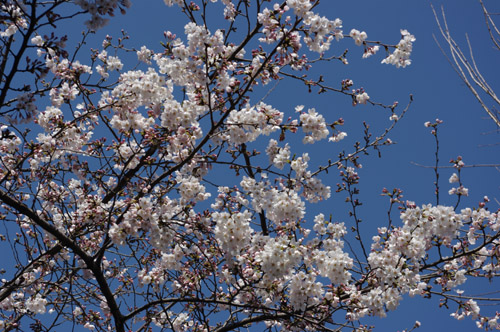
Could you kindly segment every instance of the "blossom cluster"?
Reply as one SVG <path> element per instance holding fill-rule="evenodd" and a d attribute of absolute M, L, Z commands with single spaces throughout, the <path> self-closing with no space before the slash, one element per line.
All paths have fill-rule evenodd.
<path fill-rule="evenodd" d="M 280 125 L 283 119 L 283 113 L 263 103 L 259 103 L 256 107 L 251 107 L 248 103 L 244 109 L 231 111 L 227 120 L 228 132 L 224 137 L 225 140 L 238 144 L 255 141 L 260 135 L 264 135 L 268 136 L 273 132 L 280 129 L 279 125 Z"/>
<path fill-rule="evenodd" d="M 26 29 L 28 26 L 26 19 L 22 17 L 22 8 L 14 4 L 5 3 L 1 5 L 0 10 L 4 13 L 10 18 L 10 23 L 9 20 L 1 22 L 5 25 L 8 25 L 4 31 L 0 31 L 0 37 L 10 37 L 16 33 L 20 29 L 18 28 Z"/>
<path fill-rule="evenodd" d="M 125 12 L 125 8 L 129 8 L 131 5 L 131 1 L 129 0 L 76 0 L 75 3 L 77 5 L 83 10 L 87 12 L 91 15 L 91 18 L 85 22 L 86 26 L 90 29 L 96 30 L 101 28 L 107 24 L 109 19 L 102 17 L 107 14 L 113 16 L 116 8 L 118 7 L 123 14 Z"/>
<path fill-rule="evenodd" d="M 309 109 L 307 113 L 302 113 L 300 116 L 300 122 L 302 126 L 303 131 L 307 134 L 303 140 L 303 144 L 312 143 L 321 140 L 327 137 L 329 134 L 325 121 L 322 115 L 317 113 L 315 109 Z M 304 107 L 301 106 L 295 109 L 299 111 Z"/>
<path fill-rule="evenodd" d="M 395 65 L 397 68 L 404 67 L 411 64 L 410 54 L 411 54 L 413 47 L 413 42 L 416 40 L 414 36 L 410 34 L 407 30 L 401 30 L 402 39 L 401 40 L 396 47 L 393 53 L 389 55 L 389 56 L 382 60 L 382 63 Z"/>

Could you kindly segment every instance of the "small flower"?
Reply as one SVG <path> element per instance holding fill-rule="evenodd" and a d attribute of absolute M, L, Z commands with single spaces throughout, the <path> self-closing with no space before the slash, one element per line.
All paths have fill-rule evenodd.
<path fill-rule="evenodd" d="M 373 46 L 367 47 L 366 46 L 365 51 L 362 57 L 365 58 L 367 58 L 377 53 L 379 49 L 379 46 L 377 45 Z"/>
<path fill-rule="evenodd" d="M 31 43 L 37 46 L 42 46 L 44 42 L 42 37 L 38 35 L 36 36 L 31 39 Z"/>
<path fill-rule="evenodd" d="M 344 139 L 347 135 L 347 133 L 345 132 L 339 132 L 339 133 L 329 138 L 329 141 L 334 142 L 338 142 Z"/>
<path fill-rule="evenodd" d="M 361 32 L 355 29 L 352 29 L 350 33 L 350 38 L 351 36 L 354 40 L 356 45 L 360 46 L 363 44 L 367 37 L 367 35 L 365 31 Z"/>
<path fill-rule="evenodd" d="M 356 95 L 356 104 L 366 104 L 369 99 L 370 99 L 369 95 L 365 92 L 361 93 Z"/>
<path fill-rule="evenodd" d="M 460 186 L 457 190 L 457 194 L 460 195 L 464 196 L 468 196 L 468 188 L 466 188 L 462 186 Z"/>

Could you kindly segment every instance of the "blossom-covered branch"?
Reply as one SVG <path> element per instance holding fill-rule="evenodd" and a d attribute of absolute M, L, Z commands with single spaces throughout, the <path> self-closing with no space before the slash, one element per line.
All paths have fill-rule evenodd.
<path fill-rule="evenodd" d="M 500 267 L 497 250 L 500 225 L 497 211 L 489 211 L 486 200 L 474 208 L 422 205 L 402 200 L 400 190 L 382 192 L 391 199 L 387 227 L 380 227 L 370 242 L 361 214 L 360 181 L 363 156 L 394 144 L 389 135 L 407 113 L 414 98 L 401 110 L 396 102 L 385 104 L 346 77 L 310 77 L 308 70 L 336 58 L 340 66 L 348 63 L 347 52 L 337 52 L 337 42 L 361 47 L 360 57 L 376 56 L 381 46 L 387 52 L 380 62 L 398 67 L 408 67 L 415 37 L 402 28 L 399 43 L 369 42 L 366 32 L 353 29 L 346 35 L 342 20 L 319 15 L 320 0 L 255 1 L 164 1 L 169 9 L 184 14 L 187 19 L 182 37 L 166 30 L 160 51 L 144 45 L 124 46 L 132 42 L 125 33 L 117 40 L 108 35 L 97 49 L 86 50 L 88 30 L 72 55 L 63 47 L 67 37 L 46 36 L 40 32 L 78 15 L 91 15 L 86 24 L 89 29 L 101 28 L 116 10 L 124 11 L 131 3 L 116 1 L 75 1 L 25 2 L 10 1 L 2 8 L 1 119 L 0 156 L 0 218 L 4 227 L 0 239 L 13 258 L 0 287 L 0 327 L 6 331 L 28 329 L 48 331 L 76 325 L 96 331 L 161 330 L 186 331 L 241 331 L 253 325 L 258 330 L 302 331 L 366 330 L 362 319 L 367 316 L 383 316 L 397 308 L 404 295 L 429 297 L 439 294 L 457 304 L 456 318 L 471 316 L 482 326 L 495 327 L 497 316 L 489 317 L 480 314 L 479 299 L 449 295 L 469 277 L 494 277 Z M 336 93 L 346 96 L 346 106 L 379 108 L 386 126 L 375 130 L 365 121 L 361 133 L 347 132 L 342 114 L 322 110 L 309 98 L 291 107 L 272 103 L 266 97 L 271 84 L 283 81 L 307 87 L 305 92 Z M 346 201 L 349 220 L 341 222 L 326 213 L 305 214 L 314 204 L 337 197 Z M 318 160 L 307 146 L 326 146 Z M 329 184 L 328 173 L 340 174 L 334 191 Z M 31 59 L 25 72 L 19 65 L 27 53 Z M 218 15 L 221 26 L 213 27 L 208 15 Z M 457 173 L 458 189 L 462 195 L 466 192 Z M 400 222 L 396 222 L 392 208 L 398 206 Z M 137 57 L 137 64 L 124 60 L 131 54 Z"/>

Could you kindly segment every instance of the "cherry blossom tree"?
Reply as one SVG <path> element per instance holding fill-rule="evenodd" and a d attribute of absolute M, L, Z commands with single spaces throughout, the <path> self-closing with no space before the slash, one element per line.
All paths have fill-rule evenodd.
<path fill-rule="evenodd" d="M 242 331 L 253 327 L 262 331 L 366 331 L 362 317 L 383 316 L 397 308 L 403 296 L 440 297 L 456 319 L 473 318 L 481 328 L 496 330 L 498 315 L 484 315 L 480 310 L 481 300 L 456 291 L 458 286 L 473 278 L 494 279 L 499 271 L 499 212 L 489 210 L 487 197 L 475 207 L 432 205 L 419 206 L 402 198 L 400 189 L 382 191 L 389 198 L 391 210 L 370 241 L 363 240 L 358 186 L 362 157 L 392 144 L 389 134 L 410 108 L 412 96 L 405 105 L 378 103 L 351 79 L 308 75 L 308 70 L 325 62 L 347 63 L 347 52 L 338 53 L 337 43 L 353 48 L 359 57 L 378 57 L 383 64 L 408 67 L 415 36 L 401 29 L 401 39 L 391 43 L 372 41 L 363 30 L 344 31 L 341 19 L 326 17 L 316 10 L 320 0 L 289 0 L 283 1 L 245 0 L 197 1 L 165 0 L 165 4 L 188 18 L 182 37 L 166 31 L 161 53 L 144 46 L 136 49 L 126 47 L 127 36 L 107 37 L 97 50 L 84 47 L 90 31 L 102 27 L 110 16 L 131 6 L 126 0 L 74 1 L 4 0 L 1 14 L 0 111 L 1 117 L 0 163 L 1 247 L 7 252 L 0 287 L 0 327 L 6 331 L 50 331 L 83 328 L 100 331 Z M 363 133 L 345 133 L 342 118 L 305 104 L 288 110 L 265 102 L 261 94 L 281 79 L 304 87 L 308 91 L 346 95 L 347 103 L 360 108 L 367 103 L 386 111 L 387 128 L 375 134 L 367 123 Z M 326 212 L 306 215 L 306 209 L 333 196 L 345 197 L 352 219 L 339 223 Z M 67 37 L 59 35 L 56 26 L 83 14 L 88 29 L 73 52 L 66 49 Z M 449 192 L 459 198 L 469 193 L 460 181 L 461 157 L 451 162 L 457 171 L 449 180 L 457 186 Z M 336 153 L 313 162 L 306 149 L 308 144 L 324 144 Z M 346 136 L 360 136 L 350 151 L 336 148 Z M 340 179 L 334 186 L 323 180 L 326 173 L 337 173 Z M 218 15 L 220 26 L 207 28 L 208 15 Z M 440 121 L 425 123 L 436 137 Z M 131 54 L 137 57 L 137 65 L 122 60 Z"/>

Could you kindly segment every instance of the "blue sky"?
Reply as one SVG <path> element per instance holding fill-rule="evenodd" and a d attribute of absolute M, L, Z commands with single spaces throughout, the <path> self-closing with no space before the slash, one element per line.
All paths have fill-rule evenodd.
<path fill-rule="evenodd" d="M 381 63 L 383 52 L 368 59 L 361 59 L 363 50 L 348 39 L 333 44 L 330 54 L 340 55 L 348 47 L 349 65 L 345 66 L 337 62 L 326 63 L 311 75 L 322 73 L 333 85 L 345 78 L 353 79 L 356 87 L 364 87 L 372 100 L 388 104 L 399 100 L 401 110 L 407 103 L 411 93 L 415 100 L 405 118 L 400 121 L 389 137 L 398 144 L 383 149 L 381 160 L 374 153 L 361 159 L 363 167 L 359 172 L 361 180 L 362 217 L 365 221 L 364 236 L 368 242 L 377 226 L 385 225 L 388 200 L 379 195 L 383 188 L 402 188 L 406 199 L 414 201 L 418 204 L 435 203 L 433 170 L 416 166 L 412 162 L 431 166 L 434 162 L 434 139 L 423 123 L 438 118 L 445 121 L 439 130 L 441 165 L 448 166 L 448 160 L 461 154 L 466 164 L 499 164 L 499 136 L 495 126 L 449 65 L 432 38 L 434 33 L 441 42 L 429 1 L 390 0 L 382 1 L 365 0 L 351 1 L 325 0 L 316 10 L 331 19 L 338 18 L 343 20 L 346 34 L 353 28 L 368 32 L 368 39 L 397 45 L 400 38 L 400 29 L 408 29 L 416 38 L 411 66 L 401 70 Z M 330 152 L 333 160 L 341 149 L 349 151 L 354 140 L 361 140 L 362 121 L 370 123 L 376 132 L 389 124 L 389 113 L 368 105 L 352 106 L 349 97 L 332 94 L 308 94 L 304 87 L 285 83 L 280 83 L 266 101 L 278 109 L 292 113 L 294 105 L 303 104 L 307 107 L 314 107 L 331 119 L 344 118 L 349 139 L 328 147 L 307 147 L 312 159 L 323 157 Z M 126 16 L 118 15 L 108 25 L 89 39 L 88 47 L 99 48 L 106 33 L 117 38 L 122 28 L 131 36 L 126 46 L 140 48 L 143 44 L 154 50 L 161 50 L 160 42 L 163 38 L 163 31 L 170 30 L 182 37 L 184 17 L 176 7 L 166 7 L 161 0 L 134 1 Z M 498 52 L 492 49 L 479 2 L 467 0 L 432 1 L 438 11 L 443 4 L 454 38 L 465 48 L 465 33 L 469 34 L 480 69 L 492 87 L 500 87 Z M 407 298 L 396 312 L 389 313 L 387 318 L 368 321 L 376 326 L 375 331 L 396 331 L 412 327 L 416 319 L 424 325 L 418 330 L 430 332 L 446 330 L 467 331 L 475 329 L 475 324 L 469 320 L 457 322 L 448 315 L 452 312 L 438 308 L 437 300 L 411 299 Z M 484 195 L 500 200 L 500 172 L 493 168 L 470 168 L 462 170 L 462 181 L 470 191 L 470 196 L 462 201 L 461 207 L 475 205 Z M 331 200 L 308 211 L 310 218 L 317 212 L 332 213 L 335 220 L 349 222 L 343 198 L 334 196 Z M 447 180 L 454 170 L 443 169 L 441 174 L 442 204 L 453 205 L 456 201 L 446 193 L 451 187 Z M 500 289 L 498 282 L 491 285 L 484 281 L 474 291 Z M 485 5 L 493 12 L 500 12 L 500 2 L 486 0 Z M 333 172 L 322 179 L 333 187 L 338 180 L 338 175 Z M 68 35 L 77 36 L 81 29 L 78 25 L 72 25 Z M 85 63 L 87 53 L 81 51 L 80 60 Z M 212 30 L 217 27 L 217 20 L 211 20 Z M 490 206 L 495 210 L 499 206 L 493 201 Z"/>

